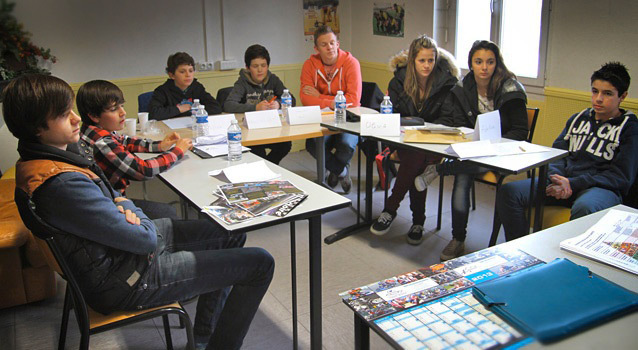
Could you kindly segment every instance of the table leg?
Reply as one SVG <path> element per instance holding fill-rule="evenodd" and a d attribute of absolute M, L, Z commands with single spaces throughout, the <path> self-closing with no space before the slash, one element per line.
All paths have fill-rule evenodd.
<path fill-rule="evenodd" d="M 325 145 L 324 136 L 315 138 L 315 152 L 316 156 L 317 176 L 317 183 L 321 185 L 323 184 L 325 177 Z"/>
<path fill-rule="evenodd" d="M 373 196 L 372 198 L 373 186 L 373 171 L 374 157 L 366 157 L 366 187 L 364 220 L 360 222 L 360 209 L 357 207 L 357 223 L 354 224 L 326 237 L 323 241 L 327 244 L 331 244 L 339 240 L 350 236 L 369 226 L 372 220 L 372 204 Z M 360 147 L 366 143 L 359 143 Z M 373 152 L 369 152 L 370 155 Z"/>
<path fill-rule="evenodd" d="M 309 219 L 309 247 L 310 253 L 309 257 L 310 277 L 310 327 L 311 349 L 322 349 L 322 294 L 321 271 L 321 216 L 316 216 Z"/>
<path fill-rule="evenodd" d="M 537 189 L 535 197 L 535 214 L 533 232 L 541 231 L 542 225 L 544 207 L 545 185 L 547 182 L 547 177 L 548 165 L 546 164 L 539 168 L 539 172 Z"/>
<path fill-rule="evenodd" d="M 369 339 L 369 328 L 365 321 L 355 313 L 354 316 L 355 350 L 367 350 L 370 348 Z"/>
<path fill-rule="evenodd" d="M 293 348 L 294 350 L 298 349 L 298 330 L 297 323 L 298 325 L 297 314 L 298 314 L 297 307 L 297 297 L 296 264 L 296 240 L 295 223 L 293 220 L 290 224 L 291 255 L 291 273 L 292 295 L 293 335 Z"/>

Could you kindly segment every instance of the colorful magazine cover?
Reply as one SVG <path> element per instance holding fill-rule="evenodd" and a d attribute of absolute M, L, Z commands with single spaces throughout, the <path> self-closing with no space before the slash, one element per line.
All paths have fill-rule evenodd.
<path fill-rule="evenodd" d="M 375 312 L 366 311 L 359 313 L 367 320 L 371 320 L 377 317 L 381 317 L 398 310 L 416 305 L 469 288 L 473 285 L 542 263 L 542 261 L 517 249 L 510 249 L 499 247 L 493 247 L 458 258 L 419 269 L 415 271 L 395 276 L 347 291 L 340 293 L 342 300 L 354 310 L 355 306 L 363 311 L 362 304 L 369 304 L 369 300 L 375 300 Z M 356 295 L 360 295 L 366 298 L 367 302 L 357 301 Z M 364 294 L 358 291 L 367 291 Z M 381 304 L 386 303 L 386 308 Z M 384 315 L 383 310 L 388 311 Z"/>
<path fill-rule="evenodd" d="M 217 187 L 227 201 L 232 204 L 249 200 L 254 200 L 263 198 L 274 197 L 289 194 L 300 194 L 304 192 L 296 187 L 291 182 L 284 180 L 274 180 L 270 181 L 258 182 L 234 183 L 221 185 Z"/>

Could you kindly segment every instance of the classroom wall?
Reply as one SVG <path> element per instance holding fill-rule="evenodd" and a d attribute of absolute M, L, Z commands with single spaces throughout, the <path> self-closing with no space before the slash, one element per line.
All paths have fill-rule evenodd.
<path fill-rule="evenodd" d="M 33 42 L 50 48 L 60 61 L 53 66 L 52 73 L 70 82 L 75 89 L 84 81 L 100 78 L 112 80 L 124 90 L 130 116 L 137 110 L 137 94 L 151 90 L 165 79 L 164 69 L 167 55 L 176 51 L 188 51 L 198 61 L 216 61 L 225 57 L 237 60 L 240 65 L 246 47 L 256 42 L 264 44 L 271 53 L 272 69 L 296 95 L 299 90 L 299 76 L 302 63 L 313 51 L 313 42 L 304 40 L 302 29 L 302 5 L 300 0 L 261 1 L 253 0 L 232 1 L 216 0 L 139 0 L 135 1 L 115 0 L 104 2 L 75 0 L 55 1 L 20 0 L 15 7 L 15 15 L 33 35 Z M 574 112 L 588 105 L 589 75 L 605 61 L 619 60 L 626 64 L 637 82 L 638 78 L 638 58 L 633 47 L 638 41 L 638 32 L 633 25 L 638 8 L 638 3 L 633 0 L 561 0 L 552 2 L 549 27 L 546 87 L 537 94 L 530 94 L 528 105 L 542 109 L 534 142 L 549 145 L 561 130 L 567 118 Z M 361 62 L 363 80 L 376 82 L 384 92 L 392 76 L 387 65 L 389 57 L 404 48 L 419 34 L 433 35 L 434 28 L 441 29 L 444 24 L 443 20 L 435 21 L 435 13 L 442 13 L 445 0 L 405 0 L 406 17 L 405 38 L 372 36 L 372 13 L 374 0 L 341 0 L 339 7 L 341 30 L 340 39 L 342 48 L 352 52 Z M 232 85 L 236 78 L 237 71 L 200 72 L 196 75 L 214 96 L 219 88 Z M 638 83 L 634 82 L 624 107 L 638 110 Z M 444 37 L 438 33 L 439 44 L 445 47 Z M 251 14 L 245 9 L 254 9 Z"/>
<path fill-rule="evenodd" d="M 300 0 L 265 1 L 261 0 L 226 1 L 222 0 L 121 0 L 99 1 L 68 0 L 62 1 L 21 0 L 16 2 L 14 14 L 33 35 L 33 43 L 50 48 L 59 61 L 52 66 L 52 73 L 70 82 L 82 82 L 97 78 L 114 79 L 163 75 L 168 55 L 177 51 L 188 51 L 197 62 L 226 59 L 234 59 L 243 67 L 243 55 L 247 46 L 259 42 L 269 49 L 273 65 L 300 63 L 313 52 L 313 42 L 304 40 L 302 21 L 303 8 Z M 338 11 L 341 19 L 341 33 L 340 38 L 343 48 L 350 50 L 351 36 L 350 6 L 351 0 L 341 0 Z"/>

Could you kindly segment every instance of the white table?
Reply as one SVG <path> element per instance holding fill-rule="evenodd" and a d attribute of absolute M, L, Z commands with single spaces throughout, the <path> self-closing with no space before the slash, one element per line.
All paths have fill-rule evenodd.
<path fill-rule="evenodd" d="M 281 174 L 281 178 L 289 181 L 309 195 L 306 199 L 286 216 L 282 218 L 271 216 L 262 216 L 246 222 L 230 225 L 210 216 L 206 216 L 217 223 L 229 232 L 248 232 L 283 223 L 290 222 L 292 231 L 290 238 L 294 240 L 294 227 L 292 223 L 299 220 L 309 220 L 309 237 L 310 297 L 310 325 L 311 349 L 321 349 L 322 324 L 321 319 L 322 304 L 321 293 L 321 214 L 349 206 L 350 200 L 317 184 L 276 165 L 264 160 L 269 168 L 274 172 Z M 263 159 L 251 153 L 244 153 L 241 161 L 229 163 L 226 156 L 208 159 L 202 159 L 191 152 L 187 152 L 185 157 L 167 171 L 157 176 L 178 194 L 198 210 L 214 201 L 213 190 L 225 182 L 208 175 L 208 171 L 218 169 L 237 164 L 261 160 Z M 296 328 L 296 300 L 293 300 L 293 321 Z M 294 241 L 291 246 L 294 262 Z M 293 290 L 293 299 L 296 294 Z M 293 279 L 293 285 L 297 284 Z"/>
<path fill-rule="evenodd" d="M 498 172 L 507 175 L 520 174 L 539 167 L 538 184 L 544 184 L 547 180 L 547 171 L 549 163 L 567 156 L 569 152 L 551 147 L 548 152 L 522 154 L 503 156 L 482 157 L 469 160 L 481 166 Z M 426 152 L 449 158 L 459 158 L 444 151 L 450 146 L 446 144 L 418 143 L 407 143 L 403 141 L 404 133 L 397 137 L 379 136 L 365 136 L 365 137 L 393 145 L 402 148 L 407 148 Z M 534 197 L 535 212 L 534 225 L 534 233 L 542 228 L 543 207 L 545 192 L 544 186 L 537 186 L 537 191 Z M 372 199 L 372 159 L 367 159 L 366 170 L 366 199 L 365 221 L 370 221 L 372 213 L 372 201 L 367 199 Z M 360 122 L 347 122 L 337 124 L 333 122 L 323 122 L 320 124 L 328 129 L 360 135 Z M 330 237 L 332 242 L 344 237 Z M 507 139 L 500 139 L 504 142 L 511 141 Z M 494 240 L 497 235 L 492 235 Z M 491 246 L 496 242 L 490 242 Z"/>

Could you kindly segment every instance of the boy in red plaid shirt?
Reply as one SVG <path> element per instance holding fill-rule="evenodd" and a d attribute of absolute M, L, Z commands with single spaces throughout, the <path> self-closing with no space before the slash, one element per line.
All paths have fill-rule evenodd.
<path fill-rule="evenodd" d="M 80 87 L 76 100 L 77 105 L 83 124 L 81 128 L 80 151 L 99 165 L 114 188 L 124 194 L 131 180 L 142 181 L 148 180 L 171 167 L 176 162 L 183 157 L 184 152 L 192 147 L 192 139 L 182 138 L 175 132 L 167 136 L 161 141 L 156 141 L 123 135 L 115 132 L 123 129 L 126 116 L 126 112 L 123 107 L 124 102 L 123 93 L 117 86 L 110 82 L 102 80 L 95 80 L 86 83 Z M 174 208 L 167 204 L 134 199 L 134 203 L 139 207 L 152 219 L 166 217 L 178 219 Z M 147 160 L 143 160 L 131 152 L 162 152 L 162 154 Z"/>

